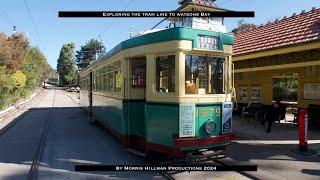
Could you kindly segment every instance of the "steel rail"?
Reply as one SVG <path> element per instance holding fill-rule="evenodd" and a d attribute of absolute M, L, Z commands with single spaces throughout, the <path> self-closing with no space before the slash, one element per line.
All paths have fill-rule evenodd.
<path fill-rule="evenodd" d="M 242 171 L 235 171 L 238 173 L 250 179 L 255 180 L 259 180 L 261 179 L 257 177 L 246 172 Z M 217 159 L 211 159 L 212 161 L 224 166 L 231 166 L 231 165 L 227 163 Z"/>
<path fill-rule="evenodd" d="M 37 179 L 38 171 L 41 159 L 45 145 L 48 132 L 49 128 L 52 118 L 54 110 L 54 106 L 56 95 L 56 88 L 55 90 L 53 100 L 51 107 L 50 113 L 46 122 L 45 127 L 41 136 L 41 140 L 38 147 L 34 157 L 32 163 L 31 167 L 29 171 L 28 178 L 26 179 L 30 180 Z"/>

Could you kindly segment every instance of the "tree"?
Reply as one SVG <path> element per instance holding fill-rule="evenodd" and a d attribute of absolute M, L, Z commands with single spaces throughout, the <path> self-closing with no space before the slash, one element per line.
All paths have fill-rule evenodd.
<path fill-rule="evenodd" d="M 28 41 L 27 40 L 22 34 L 18 33 L 16 33 L 9 37 L 2 33 L 0 39 L 0 66 L 6 66 L 7 70 L 7 72 L 11 74 L 15 72 L 19 69 L 20 69 L 24 61 L 25 54 L 29 45 Z"/>
<path fill-rule="evenodd" d="M 21 98 L 25 98 L 35 87 L 41 84 L 47 77 L 48 72 L 50 72 L 51 68 L 48 64 L 46 58 L 38 48 L 30 46 L 28 41 L 23 34 L 19 33 L 14 33 L 13 35 L 9 36 L 3 33 L 0 33 L 0 109 L 13 104 L 15 102 Z"/>
<path fill-rule="evenodd" d="M 82 48 L 78 51 L 76 51 L 76 61 L 78 68 L 78 69 L 82 69 L 86 67 L 91 64 L 91 62 L 95 61 L 97 56 L 98 57 L 101 54 L 105 52 L 105 48 L 102 43 L 97 40 L 93 39 L 92 39 L 86 43 L 86 44 L 80 47 Z"/>
<path fill-rule="evenodd" d="M 249 23 L 244 23 L 246 22 L 242 19 L 243 20 L 238 21 L 238 27 L 232 30 L 233 33 L 235 33 L 247 30 L 254 28 L 258 27 L 257 26 L 257 25 Z"/>
<path fill-rule="evenodd" d="M 74 43 L 67 43 L 62 46 L 58 60 L 57 68 L 58 74 L 59 72 L 60 85 L 66 85 L 74 83 L 76 83 L 77 79 L 77 73 L 76 68 L 74 62 L 74 50 L 75 46 Z"/>
<path fill-rule="evenodd" d="M 22 88 L 25 86 L 26 82 L 26 76 L 21 70 L 17 70 L 16 72 L 12 74 L 12 76 L 16 83 L 17 87 Z"/>
<path fill-rule="evenodd" d="M 25 61 L 22 67 L 22 71 L 27 77 L 27 79 L 26 84 L 27 88 L 32 89 L 37 86 L 41 84 L 46 79 L 52 68 L 49 65 L 45 57 L 40 50 L 36 47 L 31 47 L 30 49 L 29 47 L 25 57 Z"/>

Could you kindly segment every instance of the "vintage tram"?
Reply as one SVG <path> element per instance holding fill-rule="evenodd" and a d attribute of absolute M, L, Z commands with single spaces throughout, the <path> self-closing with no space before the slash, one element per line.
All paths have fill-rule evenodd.
<path fill-rule="evenodd" d="M 206 150 L 219 150 L 225 148 L 235 138 L 232 132 L 232 115 L 234 92 L 231 55 L 234 38 L 232 34 L 227 33 L 222 18 L 192 18 L 171 19 L 174 23 L 174 27 L 161 30 L 152 30 L 122 42 L 97 61 L 81 71 L 80 76 L 80 104 L 92 117 L 106 127 L 115 136 L 121 141 L 124 147 L 141 151 L 145 153 L 154 152 L 176 156 L 181 156 L 195 152 L 202 152 Z M 194 9 L 194 2 L 188 1 L 182 1 L 180 11 Z M 219 10 L 213 6 L 212 10 Z"/>
<path fill-rule="evenodd" d="M 138 149 L 145 152 L 154 151 L 166 154 L 179 156 L 191 151 L 205 149 L 219 149 L 229 144 L 234 137 L 232 133 L 232 101 L 233 84 L 231 54 L 233 42 L 233 35 L 181 27 L 177 27 L 146 34 L 132 38 L 121 43 L 105 56 L 82 71 L 80 75 L 80 103 L 92 117 L 109 129 L 112 134 L 119 138 L 125 147 Z M 209 50 L 204 47 L 203 40 L 214 47 Z"/>

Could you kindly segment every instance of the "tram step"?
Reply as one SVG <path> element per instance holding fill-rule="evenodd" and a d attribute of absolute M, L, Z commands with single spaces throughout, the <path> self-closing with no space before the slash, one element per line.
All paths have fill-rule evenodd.
<path fill-rule="evenodd" d="M 141 151 L 134 149 L 129 148 L 125 150 L 127 150 L 127 151 L 139 156 L 146 157 L 147 155 L 147 154 Z"/>

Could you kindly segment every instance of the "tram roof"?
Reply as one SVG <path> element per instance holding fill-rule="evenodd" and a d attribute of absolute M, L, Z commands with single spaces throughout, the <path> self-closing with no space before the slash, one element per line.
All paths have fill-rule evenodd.
<path fill-rule="evenodd" d="M 195 29 L 183 27 L 176 27 L 174 28 L 166 29 L 146 34 L 134 37 L 124 41 L 120 43 L 108 52 L 103 56 L 86 68 L 85 69 L 89 68 L 102 61 L 103 61 L 116 54 L 123 50 L 124 50 L 140 46 L 164 42 L 168 41 L 179 40 L 189 40 L 193 42 L 193 47 L 197 47 L 198 36 L 200 35 L 207 36 L 212 36 L 219 37 L 223 45 L 233 45 L 234 43 L 234 38 L 233 34 L 228 33 L 224 33 Z"/>

